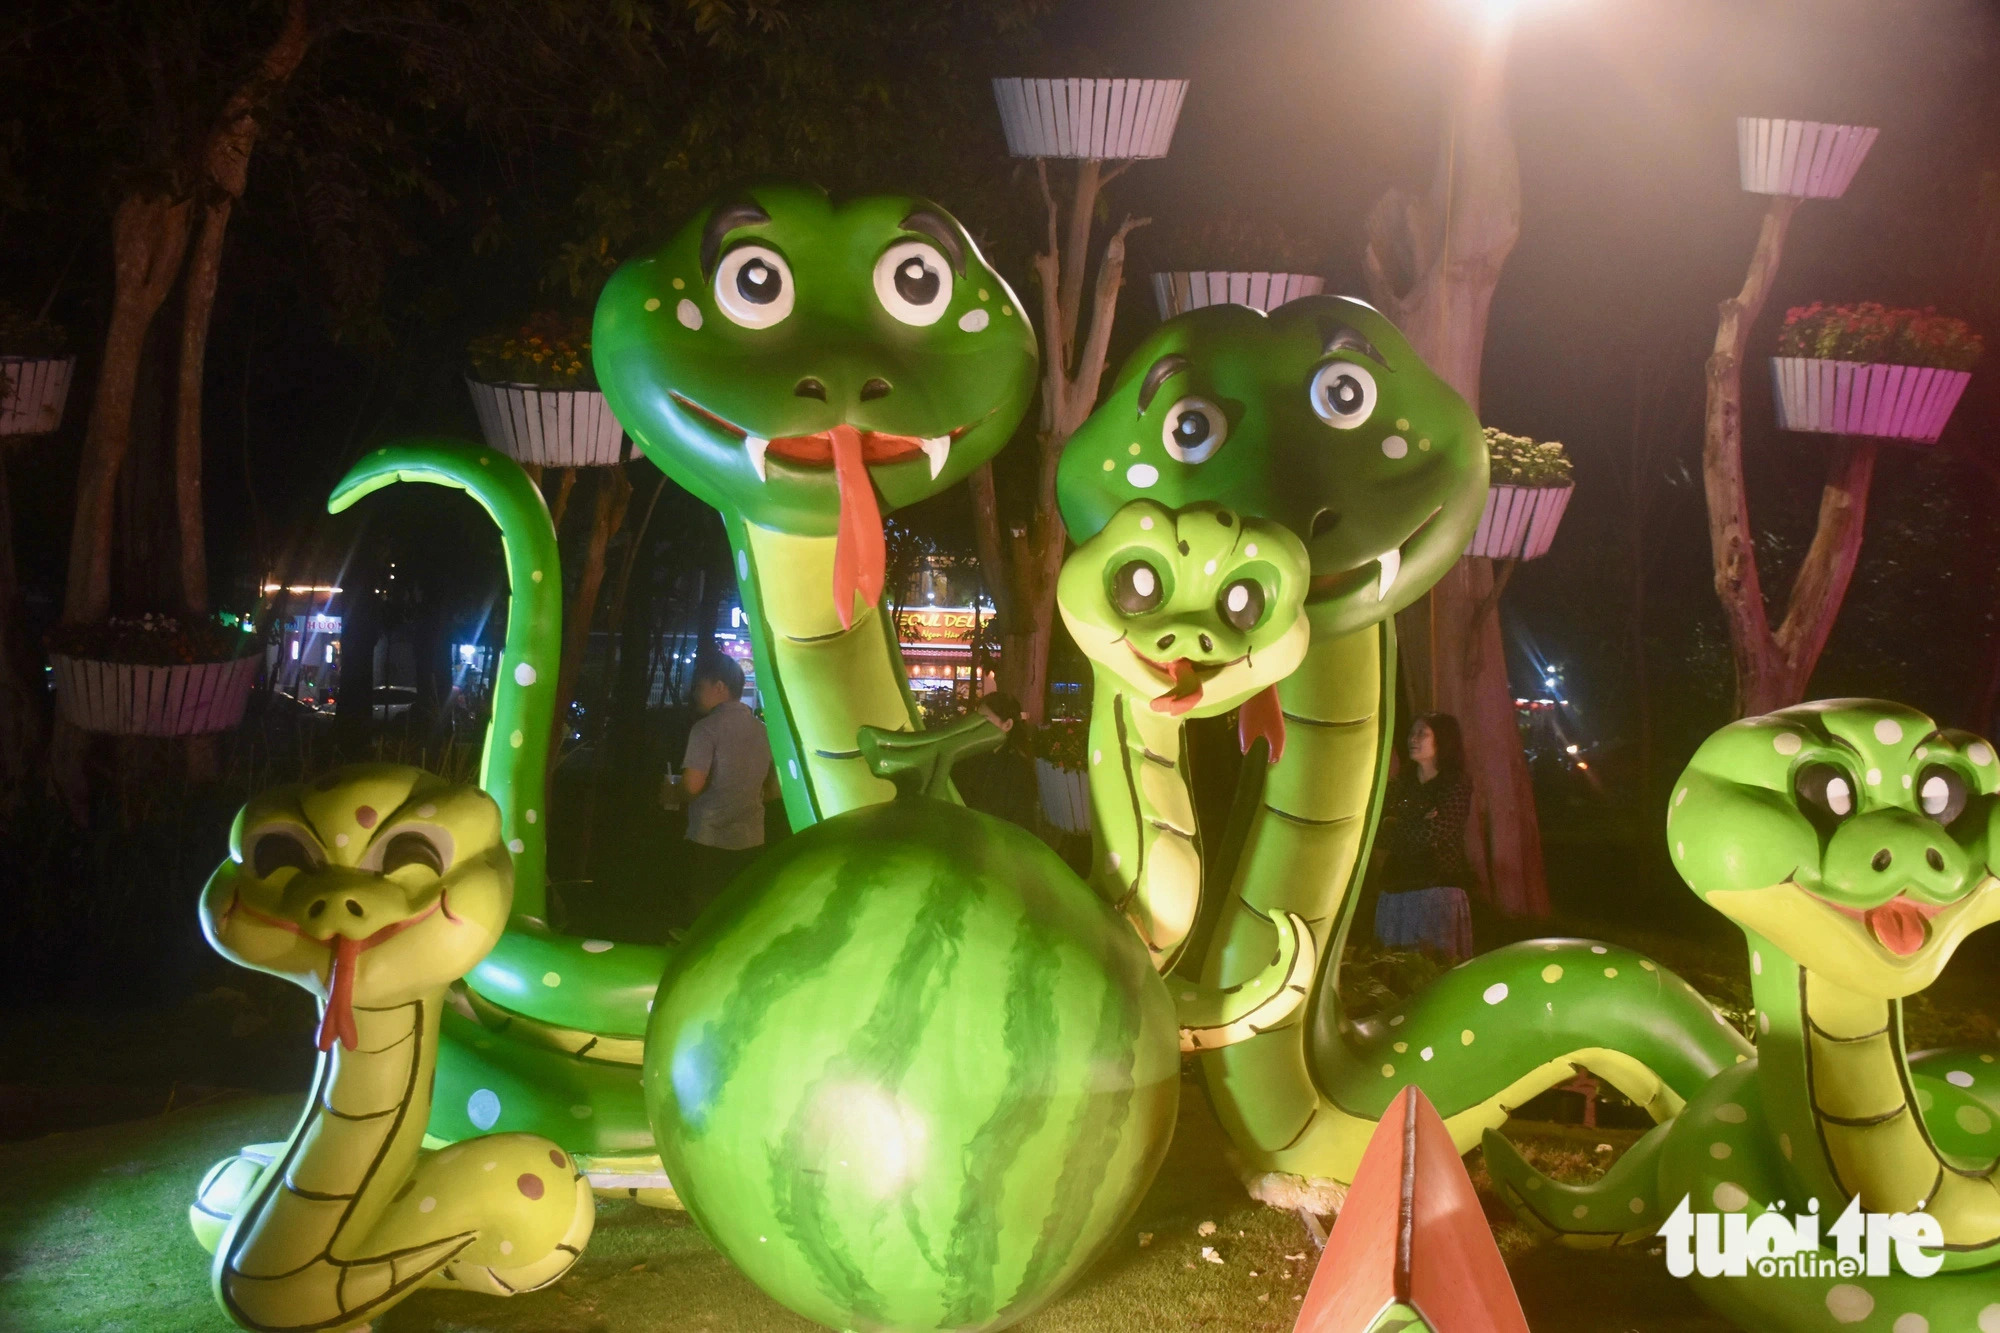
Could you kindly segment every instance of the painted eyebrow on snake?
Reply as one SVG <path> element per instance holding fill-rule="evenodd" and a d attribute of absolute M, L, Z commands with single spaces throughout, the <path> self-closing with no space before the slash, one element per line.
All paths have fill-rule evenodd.
<path fill-rule="evenodd" d="M 1168 378 L 1192 368 L 1192 363 L 1188 358 L 1175 354 L 1167 354 L 1157 359 L 1148 370 L 1140 387 L 1138 399 L 1138 413 L 1143 416 L 1159 389 Z"/>
<path fill-rule="evenodd" d="M 1359 332 L 1349 327 L 1341 326 L 1331 330 L 1326 336 L 1324 355 L 1343 351 L 1357 353 L 1368 358 L 1383 369 L 1393 373 L 1393 369 L 1379 351 Z"/>
<path fill-rule="evenodd" d="M 729 232 L 743 227 L 768 225 L 772 219 L 753 199 L 746 197 L 717 207 L 711 214 L 705 226 L 700 247 L 700 263 L 704 281 L 712 278 L 719 255 L 722 242 Z"/>
<path fill-rule="evenodd" d="M 965 251 L 957 233 L 944 216 L 932 209 L 920 208 L 907 215 L 899 224 L 902 230 L 918 233 L 933 241 L 944 254 L 959 278 L 965 276 L 966 264 Z"/>

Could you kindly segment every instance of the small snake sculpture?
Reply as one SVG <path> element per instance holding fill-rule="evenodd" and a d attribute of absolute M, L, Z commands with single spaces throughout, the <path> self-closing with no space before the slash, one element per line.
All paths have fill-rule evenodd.
<path fill-rule="evenodd" d="M 908 731 L 919 725 L 893 628 L 880 603 L 884 573 L 883 513 L 946 490 L 1000 450 L 1033 394 L 1037 343 L 1017 299 L 958 222 L 938 206 L 911 196 L 875 196 L 836 203 L 815 187 L 763 183 L 715 199 L 660 248 L 621 267 L 600 297 L 593 336 L 594 369 L 620 421 L 650 459 L 724 516 L 756 659 L 758 687 L 793 827 L 894 796 L 893 785 L 870 774 L 856 741 L 862 726 Z M 499 665 L 480 783 L 498 800 L 521 880 L 514 919 L 491 954 L 455 990 L 445 1020 L 432 1134 L 449 1141 L 501 1127 L 539 1131 L 583 1157 L 593 1183 L 656 1203 L 668 1200 L 638 1086 L 648 1008 L 668 956 L 659 946 L 562 936 L 544 923 L 542 812 L 561 618 L 556 538 L 540 493 L 512 461 L 487 448 L 446 440 L 414 440 L 371 452 L 336 488 L 329 507 L 337 512 L 385 486 L 408 480 L 463 488 L 488 511 L 503 535 L 511 596 L 506 645 Z"/>
<path fill-rule="evenodd" d="M 257 1331 L 343 1329 L 363 1324 L 425 1284 L 506 1296 L 549 1285 L 570 1269 L 594 1230 L 593 1192 L 567 1152 L 546 1138 L 518 1132 L 471 1138 L 437 1151 L 422 1151 L 446 990 L 494 946 L 508 915 L 514 878 L 496 806 L 486 794 L 401 766 L 365 765 L 259 795 L 244 808 L 231 831 L 230 857 L 210 880 L 199 905 L 202 926 L 212 946 L 233 962 L 300 984 L 321 1002 L 318 1069 L 300 1124 L 283 1143 L 252 1146 L 209 1171 L 189 1212 L 198 1240 L 214 1253 L 212 1284 L 221 1307 L 239 1326 Z"/>
<path fill-rule="evenodd" d="M 1699 748 L 1672 795 L 1666 830 L 1675 865 L 1693 892 L 1744 931 L 1757 1013 L 1757 1058 L 1723 1072 L 1676 1117 L 1643 1137 L 1595 1184 L 1569 1187 L 1538 1175 L 1497 1132 L 1485 1137 L 1488 1168 L 1508 1203 L 1531 1226 L 1574 1247 L 1650 1243 L 1684 1198 L 1692 1210 L 1749 1218 L 1749 1235 L 1816 1210 L 1821 1249 L 1805 1256 L 1832 1264 L 1834 1222 L 1855 1199 L 1864 1213 L 1927 1213 L 1942 1230 L 1942 1272 L 1923 1278 L 1902 1271 L 1852 1276 L 1693 1276 L 1700 1297 L 1746 1330 L 1773 1333 L 1849 1328 L 1887 1333 L 1985 1333 L 2000 1328 L 2000 1186 L 1995 1174 L 2000 1091 L 1991 1051 L 1958 1050 L 1905 1054 L 1902 1002 L 1930 986 L 1969 934 L 2000 918 L 2000 881 L 1993 865 L 2000 771 L 1992 745 L 1896 703 L 1835 699 L 1735 722 Z"/>
<path fill-rule="evenodd" d="M 1132 617 L 1126 514 L 1203 506 L 1291 533 L 1310 559 L 1304 614 L 1311 629 L 1302 665 L 1244 707 L 1242 736 L 1270 761 L 1246 767 L 1248 821 L 1223 841 L 1241 854 L 1207 872 L 1211 893 L 1193 928 L 1195 980 L 1178 984 L 1185 1046 L 1201 1051 L 1205 1086 L 1255 1194 L 1274 1202 L 1337 1202 L 1390 1099 L 1414 1083 L 1437 1105 L 1462 1152 L 1524 1101 L 1588 1065 L 1661 1118 L 1750 1049 L 1694 990 L 1632 952 L 1586 941 L 1540 941 L 1499 950 L 1458 967 L 1383 1020 L 1355 1023 L 1341 1011 L 1338 963 L 1357 900 L 1351 885 L 1371 838 L 1386 771 L 1394 672 L 1393 613 L 1418 598 L 1460 554 L 1485 502 L 1486 460 L 1479 425 L 1464 401 L 1425 366 L 1390 322 L 1362 302 L 1329 296 L 1294 301 L 1266 315 L 1244 306 L 1207 307 L 1164 324 L 1127 360 L 1106 400 L 1069 442 L 1058 477 L 1064 518 L 1083 550 L 1102 551 L 1090 620 L 1110 626 Z M 1103 823 L 1096 877 L 1170 963 L 1203 877 L 1198 846 L 1163 828 L 1145 846 L 1170 852 L 1170 866 L 1146 865 L 1127 850 L 1133 819 L 1189 809 L 1180 771 L 1093 736 L 1093 809 Z M 1169 704 L 1154 732 L 1169 731 L 1198 671 L 1156 658 L 1152 673 Z M 1115 636 L 1081 631 L 1077 642 L 1110 671 L 1132 680 L 1142 634 L 1105 652 Z M 1177 736 L 1155 733 L 1145 745 L 1156 756 L 1179 754 Z M 1166 560 L 1150 576 L 1161 587 L 1184 566 Z M 1081 594 L 1092 575 L 1066 571 L 1063 586 Z"/>

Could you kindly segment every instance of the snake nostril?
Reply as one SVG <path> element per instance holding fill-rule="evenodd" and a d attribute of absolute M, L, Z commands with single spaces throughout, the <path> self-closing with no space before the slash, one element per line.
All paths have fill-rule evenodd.
<path fill-rule="evenodd" d="M 1926 850 L 1926 860 L 1932 870 L 1942 872 L 1945 868 L 1945 861 L 1940 851 L 1935 846 Z"/>
<path fill-rule="evenodd" d="M 1882 872 L 1888 870 L 1892 864 L 1893 858 L 1891 851 L 1884 847 L 1876 853 L 1871 862 L 1872 868 L 1877 872 Z"/>
<path fill-rule="evenodd" d="M 365 912 L 362 906 L 355 900 L 351 898 L 345 901 L 346 910 L 353 916 L 358 918 L 364 916 Z"/>
<path fill-rule="evenodd" d="M 1199 641 L 1202 651 L 1207 652 L 1213 651 L 1213 642 L 1210 636 L 1202 633 L 1199 637 Z"/>
<path fill-rule="evenodd" d="M 822 382 L 813 377 L 806 377 L 799 380 L 796 385 L 794 391 L 795 396 L 806 398 L 812 398 L 825 401 L 827 396 L 825 387 Z"/>
<path fill-rule="evenodd" d="M 1162 635 L 1157 641 L 1156 646 L 1159 650 L 1164 650 L 1172 646 L 1176 639 L 1176 635 L 1172 633 Z"/>
<path fill-rule="evenodd" d="M 326 908 L 327 904 L 325 900 L 319 900 L 312 903 L 307 910 L 308 917 L 316 918 L 322 915 Z"/>
<path fill-rule="evenodd" d="M 862 401 L 868 401 L 887 396 L 891 391 L 891 386 L 887 381 L 880 378 L 871 378 L 865 382 L 861 388 L 859 396 Z"/>

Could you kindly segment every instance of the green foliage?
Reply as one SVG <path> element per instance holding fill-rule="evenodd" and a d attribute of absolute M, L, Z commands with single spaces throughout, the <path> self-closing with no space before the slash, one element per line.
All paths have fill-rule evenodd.
<path fill-rule="evenodd" d="M 1088 719 L 1076 717 L 1053 718 L 1034 735 L 1033 754 L 1057 768 L 1072 772 L 1082 772 L 1087 768 Z"/>
<path fill-rule="evenodd" d="M 218 617 L 185 619 L 151 612 L 131 617 L 113 616 L 97 624 L 60 624 L 49 632 L 46 642 L 50 651 L 75 658 L 149 665 L 171 665 L 230 661 L 256 650 L 257 638 L 239 629 L 226 628 Z"/>
<path fill-rule="evenodd" d="M 63 327 L 47 320 L 32 316 L 8 303 L 0 302 L 0 356 L 25 357 L 32 358 L 64 355 L 69 349 L 68 333 Z"/>
<path fill-rule="evenodd" d="M 522 384 L 551 389 L 596 389 L 590 354 L 590 318 L 544 311 L 532 314 L 518 327 L 489 333 L 473 339 L 467 348 L 474 377 L 489 383 Z"/>
<path fill-rule="evenodd" d="M 1491 483 L 1528 487 L 1560 487 L 1572 484 L 1572 464 L 1558 441 L 1537 442 L 1527 437 L 1508 434 L 1489 426 L 1484 429 L 1489 453 Z"/>
<path fill-rule="evenodd" d="M 1367 1019 L 1406 1000 L 1448 970 L 1450 963 L 1422 952 L 1389 949 L 1369 940 L 1349 944 L 1339 974 L 1340 996 L 1343 1009 L 1355 1020 Z"/>
<path fill-rule="evenodd" d="M 1788 310 L 1778 339 L 1779 355 L 1855 362 L 1897 364 L 1965 371 L 1974 367 L 1983 352 L 1983 339 L 1962 319 L 1938 314 L 1934 308 L 1915 309 L 1887 307 L 1870 301 L 1851 305 L 1829 305 L 1817 302 Z"/>

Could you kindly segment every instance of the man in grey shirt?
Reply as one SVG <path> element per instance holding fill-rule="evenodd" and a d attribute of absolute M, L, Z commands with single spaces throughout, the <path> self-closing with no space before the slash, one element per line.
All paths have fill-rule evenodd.
<path fill-rule="evenodd" d="M 681 897 L 688 920 L 696 915 L 760 854 L 764 841 L 764 804 L 776 795 L 776 781 L 767 734 L 761 720 L 741 701 L 746 683 L 740 666 L 726 655 L 711 652 L 697 662 L 692 695 L 699 718 L 690 733 L 681 774 L 668 776 L 662 803 L 676 804 L 679 793 L 687 799 L 688 874 Z"/>

